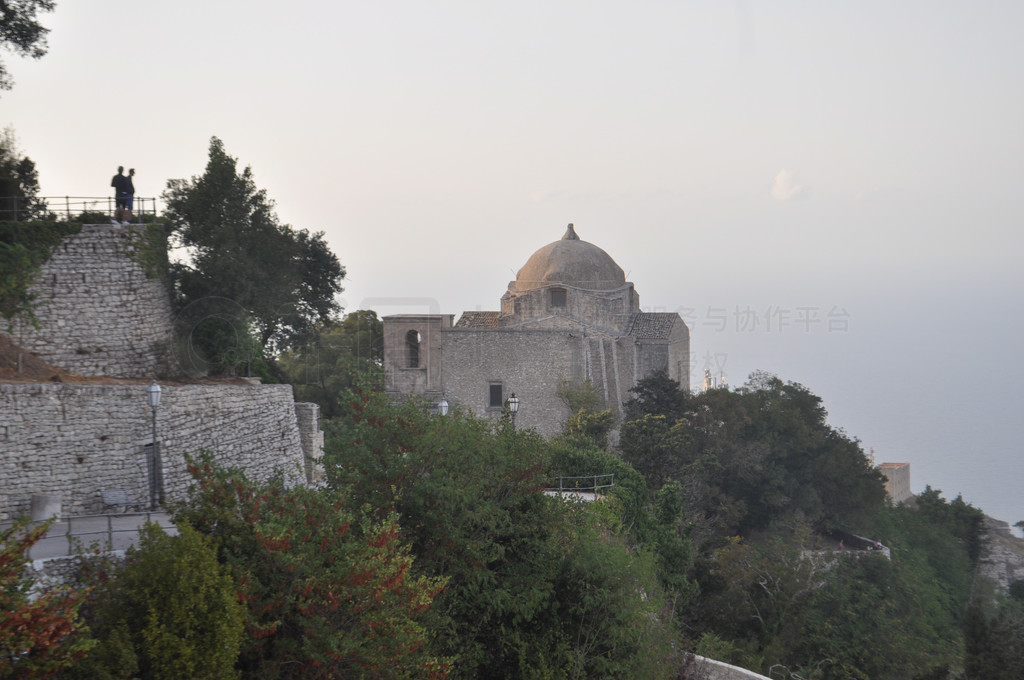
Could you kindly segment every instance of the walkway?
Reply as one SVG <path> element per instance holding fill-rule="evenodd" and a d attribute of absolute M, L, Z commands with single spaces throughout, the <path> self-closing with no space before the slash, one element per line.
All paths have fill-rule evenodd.
<path fill-rule="evenodd" d="M 62 517 L 52 525 L 46 536 L 34 545 L 29 554 L 30 559 L 36 560 L 73 555 L 78 547 L 85 549 L 96 544 L 103 551 L 122 551 L 137 543 L 139 530 L 148 521 L 159 524 L 167 533 L 176 534 L 177 530 L 171 522 L 168 514 L 162 511 Z M 0 529 L 10 528 L 10 522 L 0 523 Z"/>

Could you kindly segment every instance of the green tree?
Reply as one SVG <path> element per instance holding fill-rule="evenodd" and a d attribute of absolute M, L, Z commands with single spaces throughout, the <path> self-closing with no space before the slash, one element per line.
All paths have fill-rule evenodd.
<path fill-rule="evenodd" d="M 630 544 L 629 533 L 618 521 L 613 503 L 571 503 L 563 506 L 558 539 L 564 550 L 553 585 L 554 603 L 545 613 L 558 623 L 557 643 L 568 652 L 563 663 L 564 677 L 582 680 L 593 678 L 672 678 L 679 666 L 678 636 L 672 624 L 673 618 L 670 602 L 658 584 L 657 565 L 659 560 L 651 550 Z"/>
<path fill-rule="evenodd" d="M 34 162 L 27 156 L 23 156 L 19 150 L 13 128 L 7 126 L 0 135 L 0 220 L 25 221 L 36 219 L 42 219 L 45 212 L 45 206 L 38 198 L 39 187 L 38 174 Z M 0 82 L 2 82 L 3 66 L 0 62 Z"/>
<path fill-rule="evenodd" d="M 769 374 L 756 374 L 739 391 L 713 390 L 687 400 L 687 417 L 674 419 L 660 413 L 640 413 L 635 410 L 648 403 L 664 403 L 664 399 L 649 398 L 633 406 L 636 416 L 624 425 L 620 445 L 624 457 L 647 476 L 652 490 L 671 477 L 684 483 L 683 496 L 686 515 L 720 533 L 746 533 L 767 528 L 774 521 L 793 516 L 808 520 L 817 528 L 851 525 L 863 520 L 883 501 L 884 487 L 880 475 L 872 469 L 858 443 L 828 425 L 821 399 L 796 383 L 785 383 Z M 655 410 L 672 412 L 660 406 Z"/>
<path fill-rule="evenodd" d="M 925 490 L 917 496 L 917 505 L 921 513 L 953 535 L 966 546 L 968 555 L 972 562 L 976 562 L 980 558 L 985 531 L 984 520 L 984 512 L 964 501 L 959 494 L 953 501 L 948 502 L 941 496 L 941 492 L 926 485 Z"/>
<path fill-rule="evenodd" d="M 49 31 L 37 21 L 37 13 L 53 11 L 56 3 L 52 0 L 10 0 L 0 4 L 0 46 L 19 55 L 37 59 L 43 56 L 47 51 L 46 35 Z M 9 90 L 13 87 L 13 82 L 4 63 L 0 60 L 0 89 Z"/>
<path fill-rule="evenodd" d="M 645 677 L 663 677 L 670 672 L 668 640 L 675 640 L 671 614 L 655 574 L 653 556 L 634 543 L 618 519 L 626 514 L 616 497 L 580 509 L 544 495 L 552 446 L 533 431 L 513 429 L 505 420 L 495 425 L 455 409 L 443 418 L 413 400 L 396 405 L 382 392 L 358 389 L 347 396 L 347 417 L 334 423 L 325 457 L 333 486 L 349 491 L 349 504 L 376 508 L 376 513 L 399 513 L 403 538 L 412 545 L 417 572 L 448 578 L 448 585 L 428 613 L 437 655 L 454 658 L 453 678 L 630 677 L 630 669 Z M 565 448 L 581 448 L 629 467 L 585 440 L 577 439 Z M 647 498 L 641 476 L 632 472 L 639 488 L 628 494 L 643 504 Z M 631 489 L 623 470 L 623 492 Z M 557 470 L 571 473 L 575 469 L 563 464 Z"/>
<path fill-rule="evenodd" d="M 578 436 L 567 436 L 553 439 L 548 445 L 548 465 L 547 478 L 553 480 L 560 477 L 579 478 L 582 486 L 589 485 L 588 478 L 598 475 L 611 475 L 614 485 L 607 493 L 616 499 L 619 515 L 618 520 L 623 526 L 630 527 L 633 544 L 639 544 L 651 539 L 650 532 L 653 522 L 648 510 L 649 501 L 647 485 L 643 476 L 626 461 L 595 444 L 590 438 Z"/>
<path fill-rule="evenodd" d="M 905 555 L 903 561 L 891 561 L 878 553 L 847 553 L 823 577 L 821 587 L 814 589 L 805 613 L 804 624 L 792 657 L 807 659 L 808 666 L 827 658 L 832 662 L 810 677 L 831 678 L 861 677 L 876 680 L 899 680 L 932 669 L 958 665 L 962 652 L 957 619 L 946 587 L 917 555 Z"/>
<path fill-rule="evenodd" d="M 41 266 L 66 236 L 80 231 L 82 225 L 63 222 L 18 222 L 2 221 L 0 225 L 0 316 L 9 321 L 20 319 L 31 324 L 37 323 L 33 310 L 34 296 L 30 291 L 30 286 Z"/>
<path fill-rule="evenodd" d="M 764 462 L 760 486 L 750 508 L 760 517 L 768 521 L 788 512 L 800 511 L 819 527 L 856 523 L 874 511 L 884 500 L 884 487 L 881 475 L 871 467 L 859 444 L 826 424 L 827 413 L 820 398 L 798 383 L 785 383 L 775 376 L 765 373 L 755 373 L 739 392 L 747 403 L 746 411 L 750 418 L 750 435 L 768 445 L 770 453 Z"/>
<path fill-rule="evenodd" d="M 342 495 L 328 489 L 284 488 L 279 479 L 264 485 L 252 483 L 237 471 L 220 470 L 207 458 L 189 464 L 197 483 L 189 503 L 176 513 L 176 520 L 190 523 L 213 538 L 221 559 L 235 577 L 239 593 L 247 607 L 246 634 L 238 664 L 245 677 L 336 679 L 356 677 L 394 678 L 443 677 L 448 663 L 430 654 L 423 618 L 446 579 L 412 574 L 413 561 L 392 513 L 376 517 L 359 510 L 347 510 Z"/>
<path fill-rule="evenodd" d="M 341 399 L 344 392 L 353 387 L 360 377 L 381 371 L 383 355 L 383 324 L 373 310 L 358 310 L 345 315 L 343 321 L 319 327 L 314 337 L 306 345 L 281 353 L 277 362 L 293 386 L 298 400 L 315 402 L 321 406 L 322 418 L 331 419 L 342 415 L 344 409 Z"/>
<path fill-rule="evenodd" d="M 1000 602 L 992 614 L 986 614 L 981 602 L 972 602 L 964 618 L 964 634 L 966 647 L 965 670 L 964 676 L 966 680 L 1009 680 L 1024 677 L 1024 609 L 1019 602 L 1011 600 Z"/>
<path fill-rule="evenodd" d="M 36 583 L 26 572 L 28 550 L 47 533 L 53 521 L 30 527 L 25 519 L 0 532 L 0 678 L 51 678 L 83 657 L 94 643 L 84 634 L 78 611 L 88 593 L 87 589 L 75 590 L 65 586 L 36 588 Z"/>
<path fill-rule="evenodd" d="M 325 321 L 341 310 L 335 295 L 341 292 L 345 271 L 324 240 L 322 232 L 311 234 L 280 223 L 265 190 L 257 189 L 250 166 L 238 173 L 236 159 L 228 155 L 221 140 L 214 137 L 210 141 L 209 158 L 204 175 L 187 180 L 169 180 L 163 196 L 175 243 L 189 250 L 190 263 L 178 261 L 171 270 L 179 300 L 180 313 L 193 347 L 216 371 L 232 370 L 254 352 L 250 338 L 254 338 L 260 354 L 265 349 L 272 353 L 284 348 L 301 346 L 312 334 L 317 324 Z"/>
<path fill-rule="evenodd" d="M 628 421 L 623 427 L 620 438 L 620 447 L 624 459 L 643 474 L 651 490 L 658 490 L 671 479 L 681 479 L 690 472 L 695 459 L 696 449 L 691 427 L 684 421 L 670 422 L 665 415 L 644 414 L 639 418 Z"/>
<path fill-rule="evenodd" d="M 688 394 L 682 390 L 680 383 L 670 378 L 664 369 L 639 380 L 636 386 L 629 390 L 634 396 L 625 403 L 627 421 L 638 418 L 645 414 L 649 414 L 663 416 L 672 423 L 684 417 L 688 407 Z"/>
<path fill-rule="evenodd" d="M 152 679 L 183 677 L 214 680 L 239 677 L 235 667 L 243 635 L 244 608 L 237 598 L 235 584 L 227 570 L 218 563 L 216 553 L 209 541 L 185 523 L 179 522 L 177 536 L 167 535 L 158 525 L 148 524 L 141 530 L 139 547 L 129 549 L 123 569 L 101 589 L 95 613 L 94 634 L 102 641 L 96 654 L 84 660 L 77 670 L 79 677 L 112 678 L 135 676 Z"/>
<path fill-rule="evenodd" d="M 603 448 L 607 445 L 609 435 L 618 423 L 612 409 L 600 409 L 603 401 L 590 379 L 578 385 L 562 380 L 555 391 L 570 413 L 563 432 L 570 437 L 584 437 Z"/>

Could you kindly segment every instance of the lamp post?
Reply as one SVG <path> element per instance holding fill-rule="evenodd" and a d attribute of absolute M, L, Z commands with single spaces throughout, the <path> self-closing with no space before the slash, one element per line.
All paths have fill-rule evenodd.
<path fill-rule="evenodd" d="M 149 399 L 152 412 L 152 473 L 150 481 L 150 500 L 151 509 L 156 509 L 162 500 L 162 468 L 157 437 L 156 423 L 157 409 L 160 403 L 162 388 L 154 381 L 148 388 Z"/>
<path fill-rule="evenodd" d="M 515 421 L 516 415 L 518 411 L 520 403 L 520 399 L 512 392 L 508 400 L 509 411 L 511 415 L 511 419 L 513 428 L 515 428 Z"/>

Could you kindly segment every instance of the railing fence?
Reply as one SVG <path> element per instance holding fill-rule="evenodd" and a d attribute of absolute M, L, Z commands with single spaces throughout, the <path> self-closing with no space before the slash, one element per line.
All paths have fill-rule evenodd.
<path fill-rule="evenodd" d="M 99 197 L 59 196 L 39 197 L 27 200 L 23 197 L 0 197 L 0 220 L 9 221 L 24 221 L 50 219 L 74 220 L 78 216 L 84 213 L 101 213 L 112 219 L 116 209 L 116 201 L 113 196 Z M 157 213 L 157 198 L 134 196 L 133 201 L 133 221 L 144 221 L 142 217 L 155 217 Z"/>
<path fill-rule="evenodd" d="M 557 478 L 557 486 L 549 486 L 546 490 L 550 491 L 567 492 L 589 492 L 598 493 L 600 489 L 605 489 L 614 487 L 614 474 L 604 474 L 600 475 L 594 475 L 574 477 L 561 477 Z"/>
<path fill-rule="evenodd" d="M 79 546 L 86 548 L 99 540 L 101 551 L 122 550 L 135 543 L 138 534 L 144 524 L 152 521 L 166 530 L 177 531 L 165 511 L 138 512 L 67 516 L 58 517 L 48 534 L 39 540 L 28 552 L 33 559 L 41 557 L 69 556 L 74 554 Z"/>

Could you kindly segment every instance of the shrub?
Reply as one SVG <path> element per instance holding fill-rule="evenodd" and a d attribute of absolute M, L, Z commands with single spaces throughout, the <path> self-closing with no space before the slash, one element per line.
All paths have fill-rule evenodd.
<path fill-rule="evenodd" d="M 118 577 L 108 583 L 97 604 L 97 635 L 101 640 L 100 647 L 78 668 L 80 676 L 108 678 L 130 677 L 137 671 L 139 678 L 186 678 L 216 680 L 239 677 L 235 667 L 243 635 L 244 608 L 238 601 L 235 584 L 225 568 L 218 563 L 215 551 L 208 540 L 186 524 L 179 524 L 179 536 L 166 535 L 157 525 L 147 524 L 142 531 L 138 548 L 129 550 L 124 568 Z"/>

